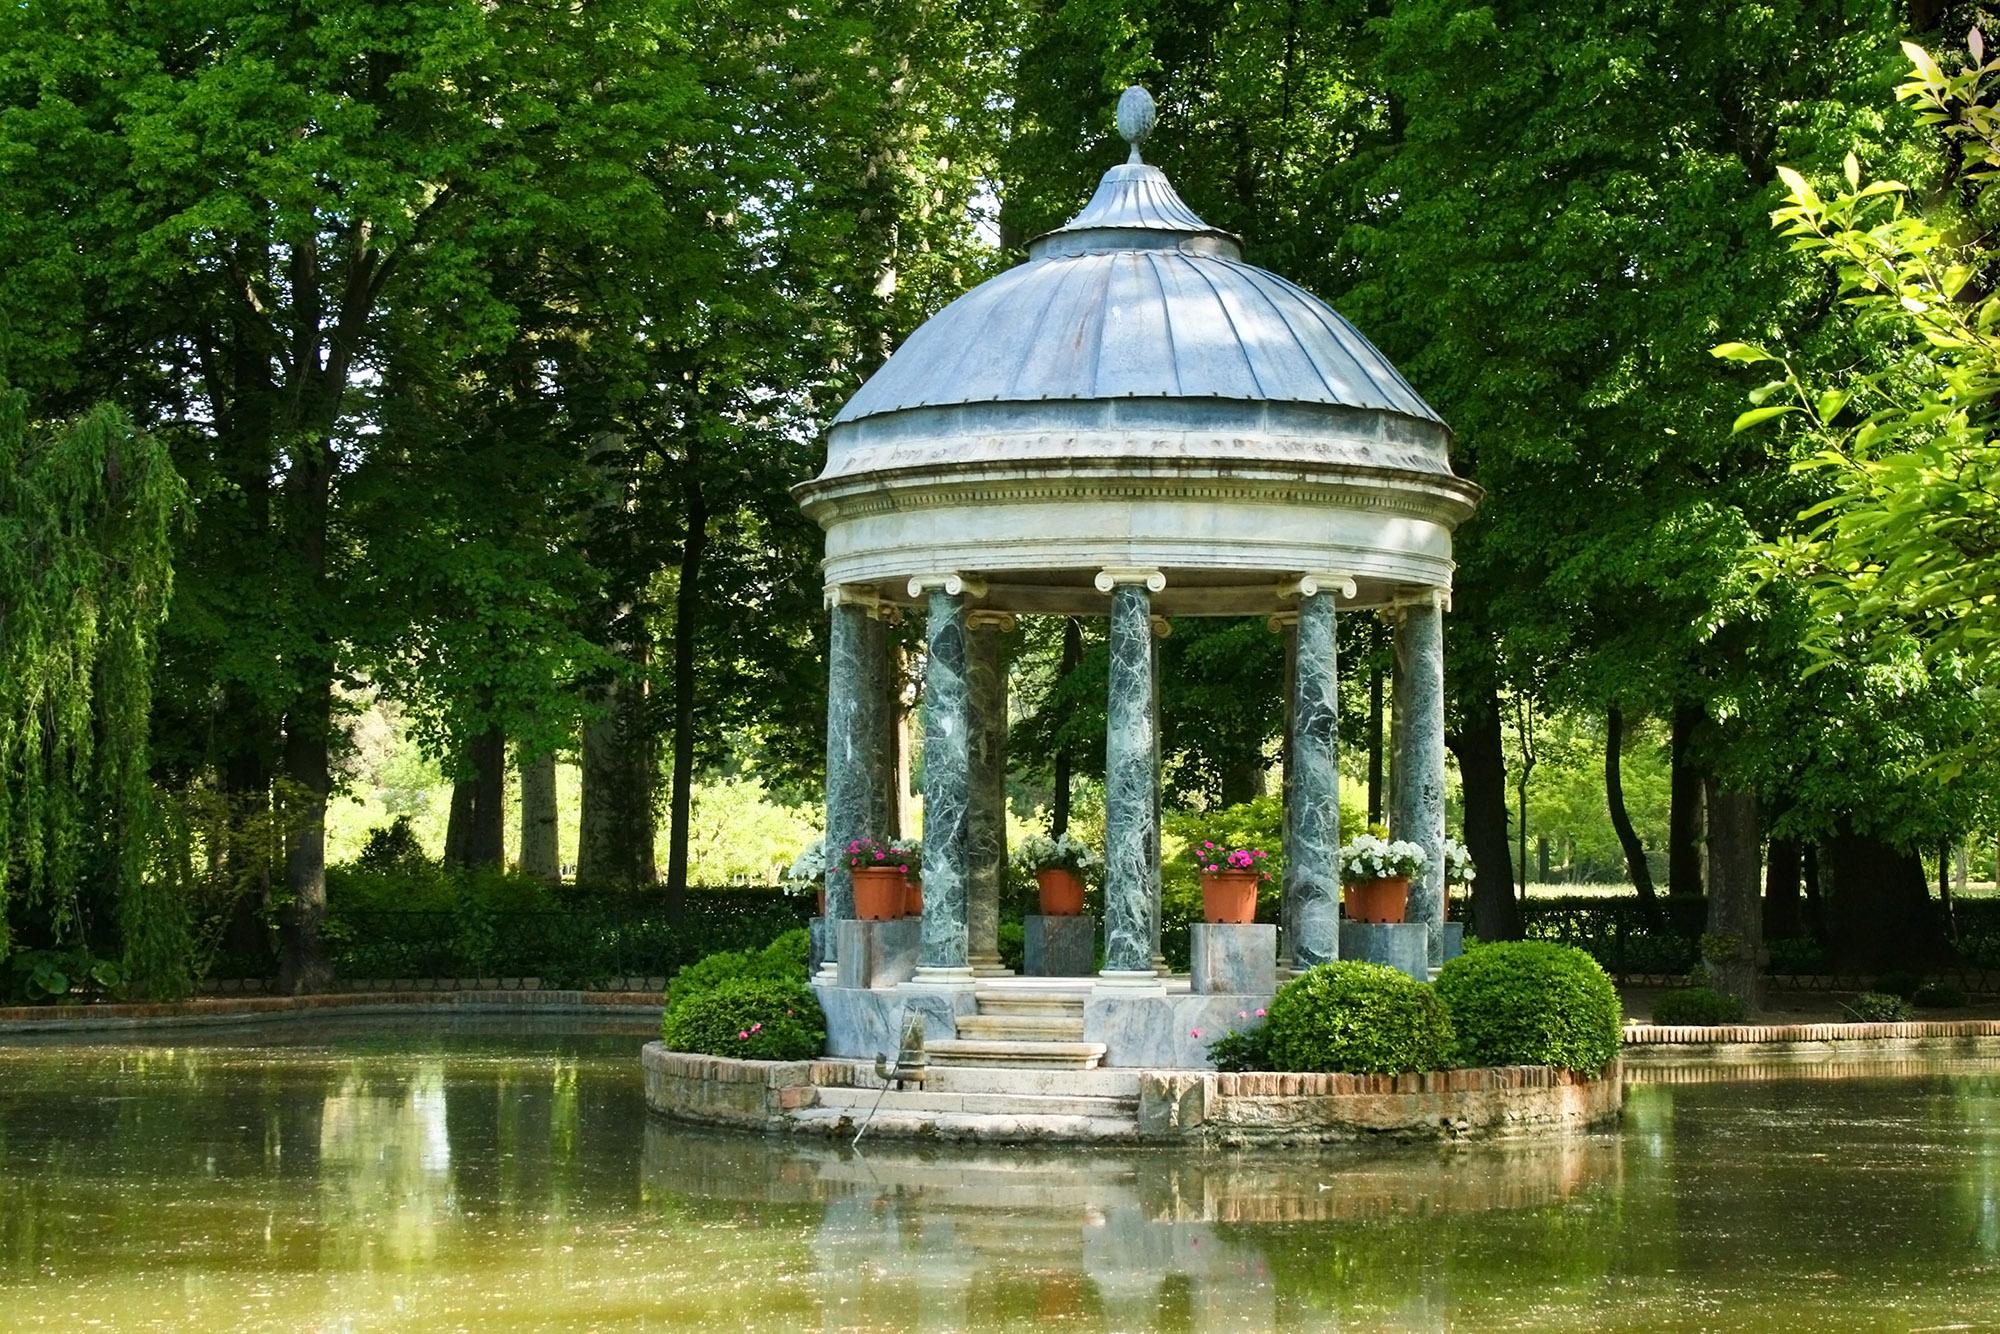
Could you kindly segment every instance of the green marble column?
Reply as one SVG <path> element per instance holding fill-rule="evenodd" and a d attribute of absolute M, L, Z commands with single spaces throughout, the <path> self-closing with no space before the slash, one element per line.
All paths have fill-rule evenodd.
<path fill-rule="evenodd" d="M 980 611 L 969 614 L 967 671 L 970 702 L 970 767 L 967 821 L 967 907 L 968 959 L 974 970 L 982 974 L 1002 972 L 998 947 L 999 906 L 1007 862 L 1006 793 L 1009 663 L 1011 658 L 1013 618 L 1003 613 Z"/>
<path fill-rule="evenodd" d="M 1110 644 L 1106 745 L 1105 974 L 1125 980 L 1153 976 L 1153 912 L 1159 896 L 1158 762 L 1156 757 L 1150 593 L 1146 583 L 1101 574 L 1099 584 L 1111 583 Z"/>
<path fill-rule="evenodd" d="M 919 966 L 923 969 L 970 973 L 967 924 L 968 808 L 971 795 L 971 723 L 965 595 L 935 588 L 928 593 L 927 654 L 923 689 L 924 731 L 923 769 L 924 827 L 922 859 L 923 911 Z"/>
<path fill-rule="evenodd" d="M 1323 589 L 1299 597 L 1293 652 L 1286 832 L 1286 880 L 1290 890 L 1291 954 L 1293 967 L 1301 970 L 1338 957 L 1339 867 L 1338 675 L 1334 594 Z"/>
<path fill-rule="evenodd" d="M 843 856 L 848 842 L 861 837 L 881 837 L 890 786 L 887 715 L 883 685 L 887 670 L 888 645 L 886 628 L 866 605 L 838 600 L 831 610 L 827 723 L 826 819 L 829 865 L 827 880 L 827 915 L 829 922 L 853 917 L 852 887 Z M 825 945 L 827 961 L 834 959 L 835 933 L 829 928 Z"/>
<path fill-rule="evenodd" d="M 1293 757 L 1293 725 L 1296 690 L 1296 616 L 1288 613 L 1272 617 L 1271 625 L 1283 636 L 1283 665 L 1281 683 L 1283 698 L 1281 810 L 1281 847 L 1285 855 L 1281 875 L 1280 920 L 1282 932 L 1281 965 L 1289 967 L 1294 954 L 1297 936 L 1296 909 L 1297 891 L 1290 853 L 1294 843 L 1293 826 L 1295 807 L 1294 789 L 1298 766 Z"/>
<path fill-rule="evenodd" d="M 1393 630 L 1394 653 L 1392 767 L 1389 813 L 1391 831 L 1396 838 L 1418 843 L 1429 856 L 1425 873 L 1412 881 L 1405 920 L 1429 925 L 1431 965 L 1441 965 L 1444 906 L 1444 871 L 1442 854 L 1445 826 L 1444 653 L 1441 596 L 1432 596 L 1401 609 Z"/>

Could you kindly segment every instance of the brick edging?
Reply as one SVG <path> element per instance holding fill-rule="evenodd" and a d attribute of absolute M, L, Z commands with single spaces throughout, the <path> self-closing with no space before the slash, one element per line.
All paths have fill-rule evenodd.
<path fill-rule="evenodd" d="M 1623 1039 L 1627 1046 L 1705 1045 L 1878 1040 L 1904 1040 L 1922 1038 L 2000 1037 L 2000 1020 L 1962 1020 L 1954 1021 L 1847 1022 L 1771 1025 L 1671 1025 L 1635 1024 L 1626 1026 Z"/>
<path fill-rule="evenodd" d="M 305 1017 L 333 1012 L 372 1013 L 463 1008 L 505 1012 L 627 1012 L 658 1009 L 662 997 L 650 992 L 599 992 L 572 990 L 417 991 L 413 990 L 205 999 L 171 1003 L 120 1003 L 0 1007 L 0 1035 L 52 1031 L 87 1031 L 254 1021 L 264 1019 Z"/>

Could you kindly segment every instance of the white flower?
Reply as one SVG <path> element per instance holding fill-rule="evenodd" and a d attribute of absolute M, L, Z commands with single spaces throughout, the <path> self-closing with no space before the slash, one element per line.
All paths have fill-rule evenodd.
<path fill-rule="evenodd" d="M 829 867 L 824 839 L 819 839 L 808 845 L 797 857 L 785 873 L 784 879 L 789 882 L 816 882 L 824 879 Z"/>
<path fill-rule="evenodd" d="M 1356 882 L 1415 876 L 1422 872 L 1430 859 L 1419 844 L 1402 840 L 1390 842 L 1372 834 L 1362 834 L 1342 847 L 1339 856 L 1341 874 L 1344 881 Z"/>
<path fill-rule="evenodd" d="M 1024 839 L 1014 856 L 1014 860 L 1029 873 L 1050 869 L 1066 869 L 1080 874 L 1097 867 L 1101 862 L 1089 846 L 1065 833 L 1060 839 L 1051 839 L 1042 835 L 1031 835 Z"/>

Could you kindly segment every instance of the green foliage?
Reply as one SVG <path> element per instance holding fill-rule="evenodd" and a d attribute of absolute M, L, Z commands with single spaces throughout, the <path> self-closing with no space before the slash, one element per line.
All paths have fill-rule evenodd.
<path fill-rule="evenodd" d="M 1025 968 L 1024 955 L 1025 946 L 1024 928 L 1020 922 L 1004 921 L 999 924 L 997 946 L 1002 965 L 1020 974 Z"/>
<path fill-rule="evenodd" d="M 1229 1073 L 1269 1070 L 1273 1068 L 1270 1024 L 1261 1022 L 1253 1026 L 1231 1031 L 1209 1044 L 1208 1052 L 1210 1061 L 1217 1071 Z"/>
<path fill-rule="evenodd" d="M 1878 992 L 1861 992 L 1843 1006 L 1855 1021 L 1871 1023 L 1902 1022 L 1912 1018 L 1911 1004 L 1902 997 Z"/>
<path fill-rule="evenodd" d="M 95 957 L 87 949 L 79 947 L 66 949 L 18 949 L 7 959 L 3 996 L 9 1003 L 33 1003 L 96 999 L 123 994 L 129 979 L 121 962 Z"/>
<path fill-rule="evenodd" d="M 1969 1004 L 1969 998 L 1963 990 L 1939 980 L 1926 983 L 1917 989 L 1910 998 L 1914 1007 L 1926 1009 L 1951 1009 L 1962 1008 Z"/>
<path fill-rule="evenodd" d="M 391 873 L 429 867 L 430 860 L 415 832 L 409 815 L 397 815 L 390 824 L 371 831 L 353 865 L 359 870 L 378 873 Z"/>
<path fill-rule="evenodd" d="M 1456 1064 L 1471 1066 L 1546 1064 L 1581 1071 L 1598 1071 L 1617 1056 L 1622 1039 L 1622 1010 L 1618 993 L 1603 969 L 1584 951 L 1549 943 L 1522 941 L 1485 944 L 1445 964 L 1436 981 L 1436 990 L 1450 1015 L 1456 1038 Z"/>
<path fill-rule="evenodd" d="M 670 1003 L 663 1014 L 662 1039 L 671 1050 L 755 1060 L 805 1060 L 821 1055 L 825 1042 L 824 1014 L 812 989 L 801 981 L 738 976 Z"/>
<path fill-rule="evenodd" d="M 1701 986 L 1667 990 L 1653 1002 L 1652 1022 L 1659 1025 L 1683 1025 L 1706 1026 L 1740 1023 L 1745 1013 L 1743 1003 L 1735 997 Z"/>
<path fill-rule="evenodd" d="M 1306 1072 L 1395 1073 L 1434 1070 L 1448 1066 L 1454 1037 L 1451 1019 L 1434 989 L 1393 968 L 1371 963 L 1341 961 L 1318 965 L 1281 987 L 1268 1009 L 1269 1055 L 1275 1069 Z"/>

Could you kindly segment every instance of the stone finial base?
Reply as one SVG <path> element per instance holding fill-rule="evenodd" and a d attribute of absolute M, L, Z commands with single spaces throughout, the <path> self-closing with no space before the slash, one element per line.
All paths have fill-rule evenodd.
<path fill-rule="evenodd" d="M 1256 994 L 1276 991 L 1276 925 L 1264 924 L 1192 923 L 1191 927 L 1190 988 L 1196 994 Z"/>
<path fill-rule="evenodd" d="M 915 975 L 918 965 L 921 925 L 918 917 L 883 921 L 845 920 L 836 921 L 836 978 L 838 987 L 860 989 L 891 989 Z"/>
<path fill-rule="evenodd" d="M 1423 922 L 1411 922 L 1386 924 L 1343 921 L 1340 928 L 1340 958 L 1384 964 L 1398 969 L 1421 981 L 1428 980 L 1430 960 L 1430 925 Z"/>
<path fill-rule="evenodd" d="M 1062 916 L 1030 915 L 1023 918 L 1024 949 L 1023 972 L 1026 976 L 1054 977 L 1059 976 L 1087 977 L 1095 973 L 1098 918 L 1089 914 Z"/>

